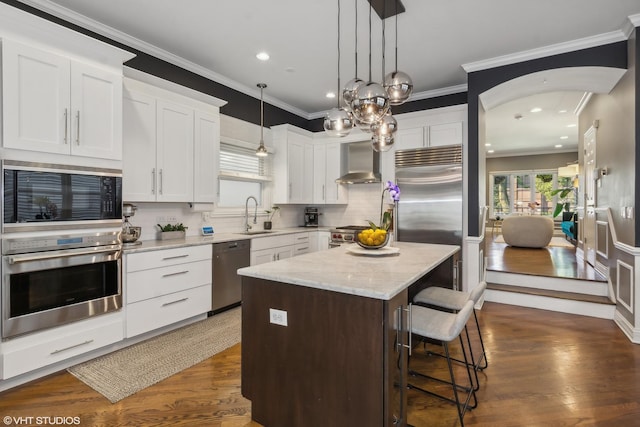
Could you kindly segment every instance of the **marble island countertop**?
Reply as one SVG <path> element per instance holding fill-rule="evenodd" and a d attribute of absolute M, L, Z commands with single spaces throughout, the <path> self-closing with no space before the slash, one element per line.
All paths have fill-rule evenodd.
<path fill-rule="evenodd" d="M 400 242 L 394 242 L 393 246 L 399 248 L 399 253 L 387 256 L 375 256 L 359 255 L 351 253 L 348 245 L 273 262 L 238 269 L 238 275 L 333 291 L 384 300 L 389 300 L 411 284 L 460 250 L 459 246 Z"/>

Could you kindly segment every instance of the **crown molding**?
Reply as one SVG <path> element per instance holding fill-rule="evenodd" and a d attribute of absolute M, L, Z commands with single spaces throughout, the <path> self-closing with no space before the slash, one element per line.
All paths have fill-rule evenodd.
<path fill-rule="evenodd" d="M 260 91 L 237 82 L 227 77 L 157 47 L 78 13 L 53 3 L 48 0 L 20 0 L 20 2 L 57 17 L 113 40 L 163 60 L 179 67 L 197 74 L 254 98 L 260 99 Z M 264 94 L 264 101 L 272 105 L 309 120 L 309 113 L 270 96 Z"/>
<path fill-rule="evenodd" d="M 474 72 L 517 63 L 569 52 L 603 45 L 621 41 L 626 41 L 628 38 L 623 30 L 619 30 L 611 32 L 567 42 L 565 42 L 511 54 L 471 63 L 463 64 L 462 68 L 468 73 Z"/>
<path fill-rule="evenodd" d="M 627 38 L 636 27 L 640 27 L 640 14 L 636 14 L 628 17 L 628 19 L 623 30 L 627 36 Z"/>

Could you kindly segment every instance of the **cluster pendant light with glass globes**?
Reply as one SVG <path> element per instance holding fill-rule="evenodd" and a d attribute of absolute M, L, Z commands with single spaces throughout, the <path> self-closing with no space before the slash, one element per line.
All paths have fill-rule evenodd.
<path fill-rule="evenodd" d="M 358 66 L 357 53 L 358 44 L 357 37 L 357 0 L 355 5 L 356 26 L 355 24 L 356 40 L 355 58 L 356 62 L 356 76 L 340 90 L 340 0 L 338 0 L 338 82 L 339 92 L 342 96 L 342 105 L 338 95 L 338 106 L 329 111 L 325 117 L 324 128 L 328 135 L 332 136 L 341 137 L 348 135 L 351 129 L 357 125 L 361 130 L 372 133 L 372 146 L 375 151 L 388 151 L 394 143 L 394 135 L 397 130 L 397 122 L 391 113 L 391 106 L 400 105 L 408 99 L 413 89 L 412 79 L 404 72 L 398 71 L 397 62 L 398 57 L 397 52 L 397 0 L 395 17 L 396 25 L 395 70 L 385 76 L 382 84 L 372 81 L 371 74 L 371 6 L 369 12 L 369 81 L 366 82 L 358 77 L 357 64 Z M 382 24 L 383 38 L 382 57 L 382 68 L 384 77 L 385 47 L 385 22 L 383 17 Z"/>

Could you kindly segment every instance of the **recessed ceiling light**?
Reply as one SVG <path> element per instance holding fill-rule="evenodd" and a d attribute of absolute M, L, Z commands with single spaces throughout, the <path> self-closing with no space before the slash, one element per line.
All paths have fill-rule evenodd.
<path fill-rule="evenodd" d="M 487 153 L 494 153 L 494 150 L 488 150 Z"/>
<path fill-rule="evenodd" d="M 334 92 L 328 92 L 326 95 L 327 98 L 331 98 L 332 99 L 336 97 L 334 96 L 336 96 Z"/>
<path fill-rule="evenodd" d="M 568 128 L 572 128 L 578 126 L 575 124 L 571 124 L 567 125 Z"/>
<path fill-rule="evenodd" d="M 491 146 L 491 143 L 485 143 L 485 147 L 487 147 Z"/>
<path fill-rule="evenodd" d="M 257 58 L 262 61 L 267 61 L 270 57 L 268 53 L 266 52 L 258 52 L 260 53 L 256 54 L 256 58 Z"/>
<path fill-rule="evenodd" d="M 555 148 L 561 148 L 562 146 L 562 144 L 557 144 L 556 143 Z"/>
<path fill-rule="evenodd" d="M 559 110 L 558 113 L 562 114 L 567 113 L 567 110 L 563 109 L 561 110 Z"/>
<path fill-rule="evenodd" d="M 537 113 L 542 111 L 542 108 L 538 107 L 535 107 L 530 110 L 531 113 Z"/>
<path fill-rule="evenodd" d="M 566 140 L 570 137 L 566 136 L 561 136 L 560 139 L 562 140 Z"/>

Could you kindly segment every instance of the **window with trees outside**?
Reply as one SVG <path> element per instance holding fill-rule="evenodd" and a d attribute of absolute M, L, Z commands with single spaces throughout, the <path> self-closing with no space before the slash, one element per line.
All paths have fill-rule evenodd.
<path fill-rule="evenodd" d="M 490 210 L 490 217 L 502 217 L 512 214 L 534 214 L 548 216 L 553 216 L 555 208 L 558 203 L 567 203 L 568 211 L 576 211 L 578 188 L 574 186 L 575 177 L 559 177 L 556 170 L 492 172 L 490 176 L 491 193 Z M 561 200 L 557 194 L 553 194 L 555 189 L 573 188 L 565 198 Z"/>

